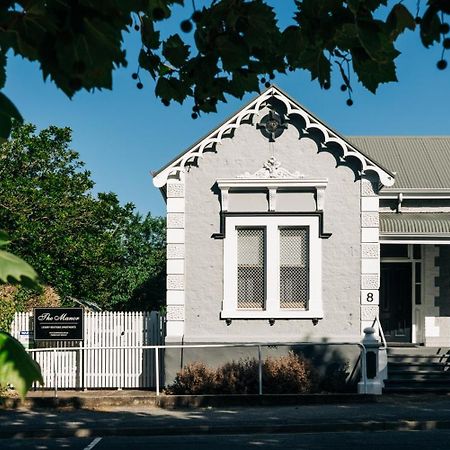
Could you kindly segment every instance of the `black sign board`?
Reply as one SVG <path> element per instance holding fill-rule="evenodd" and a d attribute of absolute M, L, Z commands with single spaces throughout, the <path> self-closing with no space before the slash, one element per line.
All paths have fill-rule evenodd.
<path fill-rule="evenodd" d="M 34 308 L 34 340 L 83 340 L 84 332 L 84 323 L 83 325 L 84 312 L 84 308 Z"/>

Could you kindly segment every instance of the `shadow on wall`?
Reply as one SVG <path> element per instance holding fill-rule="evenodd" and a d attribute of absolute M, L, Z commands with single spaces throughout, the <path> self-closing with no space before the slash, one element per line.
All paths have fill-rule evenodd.
<path fill-rule="evenodd" d="M 290 352 L 298 356 L 303 356 L 310 360 L 319 377 L 318 390 L 330 392 L 355 392 L 357 383 L 359 381 L 360 349 L 356 344 L 351 346 L 335 345 L 324 339 L 316 343 L 280 345 L 261 345 L 261 358 L 264 362 L 267 358 L 275 359 L 288 355 Z M 223 366 L 241 362 L 243 366 L 250 361 L 256 362 L 256 369 L 258 358 L 258 347 L 238 347 L 166 349 L 164 353 L 164 385 L 168 386 L 173 384 L 181 370 L 194 364 L 201 366 L 200 372 L 205 371 L 204 375 L 192 369 L 191 378 L 210 376 L 209 370 L 217 371 L 219 367 L 223 372 Z"/>

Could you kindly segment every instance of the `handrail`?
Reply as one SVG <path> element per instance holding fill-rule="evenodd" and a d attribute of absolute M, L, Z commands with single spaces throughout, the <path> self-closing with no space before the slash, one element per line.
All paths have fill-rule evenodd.
<path fill-rule="evenodd" d="M 372 326 L 373 328 L 376 323 L 378 326 L 378 330 L 382 341 L 383 347 L 381 348 L 386 349 L 388 349 L 387 344 L 382 326 L 378 316 L 375 316 L 374 320 L 372 324 Z"/>
<path fill-rule="evenodd" d="M 64 347 L 42 348 L 27 349 L 28 353 L 48 352 L 52 352 L 55 358 L 53 366 L 54 385 L 55 397 L 57 397 L 57 390 L 56 355 L 57 352 L 72 351 L 80 352 L 86 350 L 124 350 L 128 349 L 141 350 L 155 350 L 155 365 L 156 395 L 160 396 L 160 373 L 159 360 L 160 350 L 167 349 L 206 348 L 222 348 L 249 347 L 258 349 L 258 372 L 259 395 L 262 395 L 262 366 L 261 347 L 266 346 L 274 347 L 275 346 L 304 346 L 353 345 L 359 347 L 361 356 L 361 371 L 364 388 L 364 393 L 367 393 L 366 354 L 366 347 L 360 342 L 350 342 L 347 341 L 343 342 L 272 342 L 250 343 L 214 344 L 186 344 L 164 345 L 123 346 L 84 347 Z M 117 389 L 121 389 L 120 385 Z"/>

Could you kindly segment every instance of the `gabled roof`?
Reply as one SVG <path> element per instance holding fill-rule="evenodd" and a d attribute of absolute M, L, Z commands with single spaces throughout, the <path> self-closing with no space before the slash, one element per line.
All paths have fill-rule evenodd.
<path fill-rule="evenodd" d="M 321 150 L 327 151 L 327 144 L 337 145 L 342 149 L 342 161 L 349 157 L 357 158 L 361 164 L 361 173 L 374 172 L 378 175 L 381 185 L 392 186 L 394 182 L 394 175 L 373 159 L 358 149 L 346 139 L 338 134 L 276 86 L 272 86 L 249 103 L 211 132 L 179 155 L 153 175 L 153 182 L 156 187 L 160 188 L 164 187 L 169 176 L 184 172 L 186 165 L 202 157 L 204 151 L 221 142 L 232 130 L 240 127 L 242 122 L 254 115 L 259 115 L 270 100 L 274 98 L 282 102 L 286 109 L 286 116 L 297 115 L 301 117 L 305 124 L 305 132 L 322 133 Z"/>
<path fill-rule="evenodd" d="M 428 191 L 437 192 L 441 191 L 450 191 L 450 136 L 349 136 L 348 140 L 372 158 L 396 173 L 395 178 L 395 186 L 384 191 L 412 192 Z"/>

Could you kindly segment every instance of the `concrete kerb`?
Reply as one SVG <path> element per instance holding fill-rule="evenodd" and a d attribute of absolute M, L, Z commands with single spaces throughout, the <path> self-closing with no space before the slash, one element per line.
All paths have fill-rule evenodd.
<path fill-rule="evenodd" d="M 369 403 L 377 401 L 377 396 L 366 394 L 323 394 L 273 395 L 269 394 L 257 395 L 166 395 L 157 396 L 151 393 L 145 395 L 139 394 L 134 395 L 131 390 L 127 395 L 102 395 L 101 390 L 91 395 L 66 395 L 55 397 L 51 395 L 36 396 L 30 396 L 23 400 L 16 398 L 5 398 L 0 404 L 0 408 L 5 409 L 25 408 L 32 409 L 58 408 L 71 410 L 80 409 L 95 409 L 111 407 L 149 406 L 167 409 L 209 407 L 245 406 L 280 406 L 357 403 Z"/>

